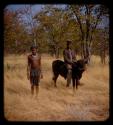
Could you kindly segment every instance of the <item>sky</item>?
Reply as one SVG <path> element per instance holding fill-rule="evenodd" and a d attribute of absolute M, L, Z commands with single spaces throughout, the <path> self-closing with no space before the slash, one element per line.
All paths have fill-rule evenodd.
<path fill-rule="evenodd" d="M 16 11 L 14 10 L 20 9 L 25 7 L 25 5 L 28 6 L 26 5 L 31 5 L 29 4 L 17 4 L 19 5 L 14 4 L 13 5 L 9 5 L 5 7 L 9 9 Z M 39 12 L 45 4 L 35 4 L 32 8 L 34 12 Z M 58 4 L 56 5 L 62 8 L 63 8 L 67 5 L 63 4 Z M 47 4 L 46 3 L 46 5 L 47 5 Z"/>
<path fill-rule="evenodd" d="M 20 9 L 26 7 L 24 6 L 29 4 L 19 4 L 21 5 L 17 4 L 19 5 L 14 4 L 13 5 L 9 5 L 5 7 L 9 9 L 16 11 L 14 10 Z M 40 11 L 43 5 L 41 4 L 37 5 L 34 5 L 33 9 L 36 11 Z"/>

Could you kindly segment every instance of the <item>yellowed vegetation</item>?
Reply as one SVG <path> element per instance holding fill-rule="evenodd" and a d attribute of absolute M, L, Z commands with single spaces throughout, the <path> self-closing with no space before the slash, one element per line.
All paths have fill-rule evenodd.
<path fill-rule="evenodd" d="M 27 69 L 27 55 L 20 55 L 22 56 L 14 55 L 10 55 L 6 57 L 4 57 L 4 110 L 5 118 L 10 121 L 101 121 L 106 120 L 109 116 L 109 67 L 107 64 L 105 65 L 100 64 L 99 59 L 98 57 L 93 56 L 92 59 L 92 64 L 88 66 L 86 71 L 83 74 L 81 81 L 82 84 L 75 93 L 73 96 L 72 85 L 68 88 L 66 88 L 66 81 L 61 77 L 58 78 L 57 84 L 58 88 L 55 88 L 52 82 L 52 71 L 51 66 L 53 60 L 55 60 L 51 57 L 47 55 L 42 55 L 42 62 L 43 74 L 44 78 L 42 79 L 41 79 L 38 98 L 36 100 L 35 95 L 32 99 L 31 95 L 30 90 L 30 84 L 27 78 L 26 67 Z"/>

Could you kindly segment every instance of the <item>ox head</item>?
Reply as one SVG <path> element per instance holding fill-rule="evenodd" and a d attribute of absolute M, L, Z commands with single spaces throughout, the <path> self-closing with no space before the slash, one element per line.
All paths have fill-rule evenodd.
<path fill-rule="evenodd" d="M 86 59 L 82 59 L 78 60 L 78 61 L 74 63 L 74 68 L 76 68 L 80 71 L 82 72 L 86 70 L 86 65 L 88 62 L 88 60 Z"/>
<path fill-rule="evenodd" d="M 79 70 L 81 71 L 85 71 L 86 69 L 86 64 L 89 62 L 85 59 L 81 59 L 77 61 L 77 65 Z"/>

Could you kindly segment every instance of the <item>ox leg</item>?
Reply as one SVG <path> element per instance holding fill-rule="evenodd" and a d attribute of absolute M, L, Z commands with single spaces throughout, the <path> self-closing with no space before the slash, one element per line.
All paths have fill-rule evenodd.
<path fill-rule="evenodd" d="M 73 84 L 73 91 L 75 94 L 75 80 L 76 79 L 72 78 Z"/>
<path fill-rule="evenodd" d="M 58 74 L 53 76 L 54 86 L 57 87 L 56 83 L 58 76 Z"/>
<path fill-rule="evenodd" d="M 76 89 L 78 89 L 79 81 L 80 80 L 76 79 Z"/>

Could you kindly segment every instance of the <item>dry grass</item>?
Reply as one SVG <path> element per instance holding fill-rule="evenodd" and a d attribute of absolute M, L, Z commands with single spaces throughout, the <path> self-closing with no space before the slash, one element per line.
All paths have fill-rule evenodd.
<path fill-rule="evenodd" d="M 30 92 L 30 84 L 28 80 L 27 79 L 26 74 L 27 56 L 25 55 L 18 56 L 12 55 L 8 55 L 10 56 L 4 57 L 4 109 L 5 117 L 7 120 L 14 121 L 101 121 L 106 120 L 109 116 L 109 67 L 108 65 L 104 65 L 104 66 L 99 63 L 99 61 L 98 57 L 93 57 L 92 61 L 92 65 L 88 66 L 87 71 L 85 71 L 81 80 L 82 86 L 79 86 L 78 90 L 76 91 L 75 95 L 73 95 L 72 86 L 68 88 L 66 88 L 66 81 L 61 77 L 58 78 L 57 84 L 58 88 L 54 88 L 54 87 L 51 80 L 52 76 L 51 64 L 54 59 L 53 58 L 46 55 L 42 55 L 42 65 L 44 78 L 41 80 L 40 85 L 39 95 L 37 99 L 34 96 L 32 99 Z"/>

